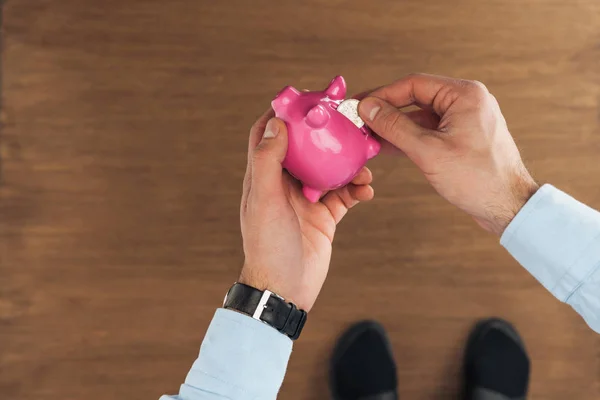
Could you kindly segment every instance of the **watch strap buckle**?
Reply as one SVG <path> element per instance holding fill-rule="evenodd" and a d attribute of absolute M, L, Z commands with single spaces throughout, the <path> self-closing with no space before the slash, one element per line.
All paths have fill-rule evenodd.
<path fill-rule="evenodd" d="M 247 315 L 252 318 L 268 325 L 275 329 L 279 332 L 295 340 L 299 337 L 307 318 L 306 311 L 299 309 L 292 302 L 286 302 L 284 298 L 268 290 L 263 291 L 241 283 L 235 283 L 230 289 L 225 297 L 223 304 L 224 308 L 232 309 Z"/>
<path fill-rule="evenodd" d="M 271 296 L 272 292 L 268 290 L 264 290 L 264 291 L 254 312 L 252 316 L 251 317 L 262 322 L 261 317 L 266 307 L 267 302 Z"/>

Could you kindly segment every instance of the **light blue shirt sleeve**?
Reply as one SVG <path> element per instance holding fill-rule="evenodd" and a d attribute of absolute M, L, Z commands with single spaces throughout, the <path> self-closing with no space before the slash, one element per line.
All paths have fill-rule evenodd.
<path fill-rule="evenodd" d="M 501 243 L 518 262 L 524 267 L 547 289 L 560 300 L 572 306 L 585 320 L 592 329 L 600 334 L 600 213 L 550 185 L 546 184 L 537 191 L 508 226 L 501 238 Z"/>
<path fill-rule="evenodd" d="M 215 314 L 202 343 L 199 356 L 194 363 L 186 378 L 185 383 L 181 385 L 179 395 L 173 396 L 162 396 L 159 400 L 252 399 L 275 399 L 283 380 L 292 348 L 292 340 L 269 326 L 248 316 L 227 309 L 218 309 Z"/>

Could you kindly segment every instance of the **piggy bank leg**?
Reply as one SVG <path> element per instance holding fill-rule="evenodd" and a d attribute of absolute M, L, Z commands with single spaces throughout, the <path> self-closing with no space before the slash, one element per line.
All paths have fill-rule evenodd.
<path fill-rule="evenodd" d="M 321 191 L 304 185 L 302 190 L 305 197 L 312 203 L 316 203 L 320 198 L 322 193 Z"/>
<path fill-rule="evenodd" d="M 367 136 L 367 159 L 370 159 L 376 156 L 379 152 L 381 148 L 381 144 L 372 136 L 368 135 L 370 136 Z"/>

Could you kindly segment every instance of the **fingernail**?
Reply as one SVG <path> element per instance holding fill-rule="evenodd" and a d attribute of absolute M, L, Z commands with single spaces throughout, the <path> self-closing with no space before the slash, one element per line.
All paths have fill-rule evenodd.
<path fill-rule="evenodd" d="M 378 101 L 373 98 L 365 98 L 360 104 L 359 110 L 363 115 L 367 116 L 368 120 L 373 121 L 379 111 L 380 111 L 381 107 L 378 102 Z"/>
<path fill-rule="evenodd" d="M 263 136 L 263 138 L 267 139 L 276 137 L 279 132 L 279 125 L 274 119 L 270 119 L 267 123 Z"/>

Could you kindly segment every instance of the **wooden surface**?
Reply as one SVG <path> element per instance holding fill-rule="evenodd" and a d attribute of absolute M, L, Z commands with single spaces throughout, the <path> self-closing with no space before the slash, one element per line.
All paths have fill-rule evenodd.
<path fill-rule="evenodd" d="M 238 209 L 248 129 L 282 85 L 320 89 L 336 74 L 344 74 L 352 92 L 383 84 L 410 72 L 420 71 L 483 80 L 497 97 L 525 159 L 538 180 L 553 183 L 600 209 L 600 3 L 596 0 L 328 1 L 68 0 L 6 0 L 4 10 L 0 207 L 0 399 L 151 399 L 177 391 L 197 353 L 205 329 L 242 262 Z M 292 359 L 280 397 L 284 399 L 326 399 L 327 356 L 336 337 L 350 322 L 367 317 L 381 320 L 389 330 L 398 361 L 401 394 L 404 399 L 448 399 L 457 392 L 462 344 L 475 319 L 496 314 L 514 321 L 526 340 L 533 360 L 532 399 L 599 399 L 600 340 L 571 309 L 557 301 L 469 219 L 437 197 L 408 160 L 381 157 L 371 162 L 377 199 L 354 210 L 341 225 L 335 242 L 331 273 Z"/>

